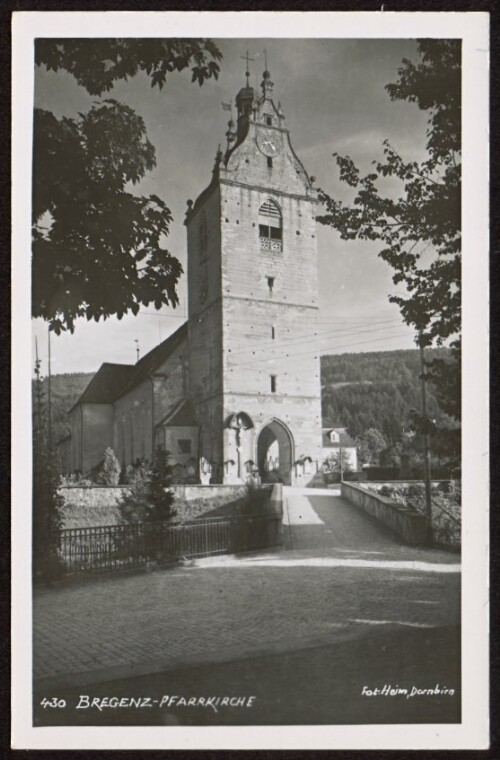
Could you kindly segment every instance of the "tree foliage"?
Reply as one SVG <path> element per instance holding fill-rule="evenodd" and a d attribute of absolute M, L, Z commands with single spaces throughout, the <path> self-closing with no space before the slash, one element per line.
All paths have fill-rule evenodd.
<path fill-rule="evenodd" d="M 33 314 L 50 322 L 51 327 L 57 334 L 66 329 L 73 331 L 76 317 L 98 320 L 113 315 L 121 318 L 129 311 L 136 315 L 141 305 L 177 304 L 176 284 L 182 271 L 179 261 L 162 246 L 162 237 L 167 235 L 172 216 L 165 203 L 158 196 L 140 197 L 126 191 L 127 182 L 137 183 L 155 163 L 153 147 L 146 137 L 143 120 L 129 108 L 109 99 L 76 119 L 57 119 L 47 111 L 36 111 L 35 119 L 34 173 Z M 50 230 L 41 229 L 41 221 L 49 215 Z"/>
<path fill-rule="evenodd" d="M 34 435 L 33 440 L 33 533 L 32 540 L 33 574 L 34 579 L 52 580 L 58 575 L 61 568 L 58 552 L 60 543 L 59 532 L 62 526 L 62 510 L 65 502 L 59 491 L 60 477 L 47 419 L 47 414 L 45 386 L 40 373 L 40 363 L 37 359 L 35 366 L 35 398 L 33 424 Z"/>
<path fill-rule="evenodd" d="M 117 80 L 126 80 L 143 71 L 150 79 L 152 87 L 157 86 L 162 89 L 166 82 L 168 74 L 191 67 L 192 82 L 198 82 L 200 86 L 208 79 L 213 78 L 217 79 L 220 71 L 218 63 L 222 58 L 221 50 L 209 39 L 172 38 L 168 39 L 125 39 L 121 38 L 109 39 L 37 39 L 35 47 L 35 61 L 37 65 L 44 64 L 51 71 L 65 70 L 74 76 L 77 82 L 91 94 L 99 96 L 111 90 Z"/>
<path fill-rule="evenodd" d="M 415 102 L 422 109 L 428 112 L 427 157 L 425 161 L 405 160 L 387 140 L 383 143 L 383 159 L 373 161 L 373 169 L 364 176 L 349 156 L 336 156 L 341 181 L 353 188 L 355 195 L 351 205 L 333 198 L 324 189 L 319 192 L 326 211 L 318 220 L 337 229 L 344 240 L 369 240 L 381 242 L 379 256 L 394 269 L 393 283 L 405 285 L 406 293 L 390 296 L 389 300 L 399 306 L 404 321 L 415 328 L 418 343 L 427 346 L 451 343 L 453 361 L 447 368 L 440 361 L 428 370 L 444 397 L 449 397 L 449 412 L 459 415 L 460 377 L 459 359 L 461 316 L 461 170 L 460 157 L 461 135 L 461 48 L 458 40 L 421 40 L 419 44 L 420 61 L 415 64 L 405 58 L 398 72 L 400 80 L 386 86 L 391 99 Z M 399 183 L 398 197 L 387 189 L 386 177 Z"/>
<path fill-rule="evenodd" d="M 154 455 L 154 459 L 152 467 L 145 463 L 140 474 L 136 477 L 130 488 L 119 501 L 119 510 L 124 523 L 163 522 L 168 521 L 177 514 L 173 507 L 174 497 L 170 487 L 172 483 L 172 469 L 169 462 L 170 454 L 162 447 L 156 447 Z"/>
<path fill-rule="evenodd" d="M 119 483 L 121 471 L 121 466 L 112 448 L 108 447 L 105 451 L 101 470 L 99 474 L 99 483 L 108 486 L 115 486 Z"/>
<path fill-rule="evenodd" d="M 355 441 L 357 449 L 358 459 L 361 464 L 379 464 L 380 453 L 387 448 L 387 441 L 381 432 L 377 429 L 373 428 L 369 428 L 358 436 Z"/>
<path fill-rule="evenodd" d="M 322 404 L 324 427 L 344 426 L 348 428 L 351 435 L 356 437 L 369 428 L 378 428 L 390 444 L 396 443 L 410 428 L 412 422 L 411 409 L 419 408 L 421 401 L 420 365 L 419 351 L 415 350 L 403 350 L 327 356 L 321 357 Z M 451 426 L 451 422 L 441 404 L 435 386 L 429 382 L 427 389 L 428 414 L 437 421 L 441 427 Z M 441 348 L 427 351 L 431 361 L 448 361 L 449 349 Z"/>
<path fill-rule="evenodd" d="M 182 272 L 180 262 L 163 246 L 173 216 L 164 201 L 155 195 L 144 197 L 130 192 L 130 185 L 138 183 L 156 164 L 154 147 L 148 139 L 143 119 L 129 107 L 112 99 L 104 99 L 76 118 L 57 118 L 49 111 L 34 109 L 33 213 L 33 316 L 45 319 L 56 333 L 66 330 L 73 332 L 76 318 L 98 319 L 138 312 L 141 306 L 177 305 L 176 285 Z M 53 71 L 66 70 L 91 94 L 99 95 L 110 90 L 116 81 L 145 71 L 154 86 L 163 87 L 169 73 L 191 67 L 192 79 L 200 84 L 218 75 L 221 53 L 210 40 L 71 40 L 41 39 L 36 42 L 35 61 Z"/>

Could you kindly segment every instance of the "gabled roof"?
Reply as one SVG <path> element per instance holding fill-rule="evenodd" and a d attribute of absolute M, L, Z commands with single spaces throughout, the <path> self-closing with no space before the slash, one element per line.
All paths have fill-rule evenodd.
<path fill-rule="evenodd" d="M 131 390 L 140 384 L 155 372 L 172 354 L 184 341 L 187 337 L 188 333 L 188 323 L 186 322 L 161 343 L 154 348 L 134 365 L 131 366 L 133 370 L 126 384 L 115 398 L 115 400 Z"/>
<path fill-rule="evenodd" d="M 134 369 L 134 365 L 103 363 L 70 411 L 80 404 L 108 404 L 113 403 L 125 385 L 129 380 Z"/>
<path fill-rule="evenodd" d="M 182 400 L 175 406 L 169 412 L 157 425 L 157 427 L 164 427 L 168 426 L 177 427 L 198 427 L 190 402 L 186 400 Z"/>
<path fill-rule="evenodd" d="M 347 432 L 346 428 L 324 428 L 322 431 L 322 444 L 323 448 L 340 448 L 341 446 L 344 448 L 351 448 L 356 447 L 356 443 Z M 335 431 L 339 436 L 339 442 L 332 442 L 329 437 L 331 432 Z"/>
<path fill-rule="evenodd" d="M 169 357 L 178 346 L 186 339 L 188 327 L 187 322 L 178 329 L 161 343 L 154 348 L 134 365 L 103 363 L 100 368 L 70 411 L 80 404 L 110 404 L 140 384 L 158 369 Z"/>

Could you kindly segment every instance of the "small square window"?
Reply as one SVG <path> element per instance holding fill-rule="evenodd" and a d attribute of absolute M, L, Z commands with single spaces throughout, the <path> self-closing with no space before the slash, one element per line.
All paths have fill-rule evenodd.
<path fill-rule="evenodd" d="M 267 157 L 267 166 L 268 168 L 272 168 L 273 166 L 273 161 L 272 157 Z"/>
<path fill-rule="evenodd" d="M 273 277 L 267 277 L 267 281 L 270 294 L 272 294 L 274 285 L 275 278 Z"/>
<path fill-rule="evenodd" d="M 191 439 L 178 439 L 177 443 L 178 445 L 178 449 L 179 453 L 186 454 L 191 454 L 192 452 L 192 443 Z"/>
<path fill-rule="evenodd" d="M 266 124 L 269 126 L 273 125 L 272 124 L 272 117 L 270 116 L 266 116 Z"/>
<path fill-rule="evenodd" d="M 275 375 L 271 375 L 270 377 L 271 389 L 271 393 L 276 393 L 277 387 L 277 376 Z"/>

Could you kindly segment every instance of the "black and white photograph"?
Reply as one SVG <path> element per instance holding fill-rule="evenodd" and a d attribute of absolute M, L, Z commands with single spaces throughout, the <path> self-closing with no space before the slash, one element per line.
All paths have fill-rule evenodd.
<path fill-rule="evenodd" d="M 487 747 L 487 305 L 487 119 L 488 15 L 479 13 L 29 13 L 14 14 L 14 338 L 14 409 L 23 410 L 15 431 L 13 472 L 20 508 L 13 511 L 14 605 L 13 743 L 16 748 L 479 748 Z"/>

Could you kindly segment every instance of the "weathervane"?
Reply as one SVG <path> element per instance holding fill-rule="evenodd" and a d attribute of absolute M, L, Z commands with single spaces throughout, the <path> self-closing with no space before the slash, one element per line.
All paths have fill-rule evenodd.
<path fill-rule="evenodd" d="M 249 57 L 249 53 L 247 50 L 245 56 L 241 56 L 239 57 L 246 61 L 246 70 L 245 74 L 247 81 L 245 86 L 249 87 L 249 76 L 250 78 L 249 63 L 250 61 L 254 62 L 254 59 Z"/>

